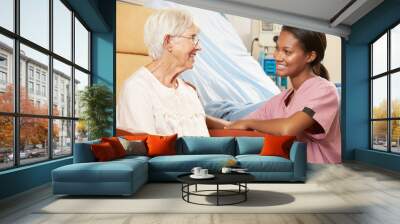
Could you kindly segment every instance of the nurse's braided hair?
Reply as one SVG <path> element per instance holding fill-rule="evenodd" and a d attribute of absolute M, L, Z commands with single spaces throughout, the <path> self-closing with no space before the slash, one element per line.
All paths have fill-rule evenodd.
<path fill-rule="evenodd" d="M 292 33 L 299 41 L 304 51 L 307 52 L 315 51 L 317 56 L 316 56 L 315 60 L 311 62 L 311 66 L 314 73 L 319 76 L 328 80 L 329 80 L 329 74 L 326 68 L 321 62 L 323 60 L 326 47 L 327 45 L 325 33 L 321 33 L 297 28 L 288 26 L 282 26 L 282 30 Z"/>

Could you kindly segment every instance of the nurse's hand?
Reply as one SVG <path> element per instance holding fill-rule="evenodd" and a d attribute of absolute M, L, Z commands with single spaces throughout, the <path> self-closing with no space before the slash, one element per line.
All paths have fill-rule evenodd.
<path fill-rule="evenodd" d="M 246 120 L 239 120 L 237 121 L 232 121 L 229 125 L 224 127 L 226 129 L 236 129 L 245 130 L 249 129 L 248 125 L 248 121 Z"/>

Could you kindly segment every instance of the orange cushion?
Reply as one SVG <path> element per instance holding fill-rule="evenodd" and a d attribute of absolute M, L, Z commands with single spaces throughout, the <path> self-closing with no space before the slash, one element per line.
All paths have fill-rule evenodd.
<path fill-rule="evenodd" d="M 290 157 L 290 149 L 292 144 L 296 137 L 294 136 L 280 136 L 268 135 L 268 134 L 264 136 L 264 144 L 262 149 L 261 150 L 260 155 L 265 156 L 278 156 L 283 157 L 289 159 Z"/>
<path fill-rule="evenodd" d="M 117 158 L 125 157 L 126 155 L 126 151 L 123 147 L 123 146 L 120 142 L 118 138 L 119 137 L 103 137 L 101 140 L 101 142 L 109 142 L 112 147 L 114 151 Z"/>
<path fill-rule="evenodd" d="M 97 144 L 93 144 L 91 145 L 91 149 L 97 161 L 107 161 L 112 160 L 117 158 L 117 157 L 114 150 L 112 146 L 109 142 L 104 142 Z"/>
<path fill-rule="evenodd" d="M 146 141 L 148 150 L 148 156 L 155 157 L 153 156 L 168 155 L 175 155 L 176 153 L 176 146 L 177 134 L 173 134 L 175 135 L 168 136 L 164 136 L 150 135 L 148 136 Z"/>
<path fill-rule="evenodd" d="M 146 140 L 149 135 L 147 134 L 137 134 L 133 135 L 129 135 L 121 136 L 125 139 L 130 141 L 134 141 L 138 140 L 142 141 L 146 141 Z"/>
<path fill-rule="evenodd" d="M 209 129 L 209 133 L 211 137 L 239 137 L 243 136 L 252 137 L 262 137 L 266 134 L 265 133 L 257 132 L 257 131 L 230 129 Z"/>

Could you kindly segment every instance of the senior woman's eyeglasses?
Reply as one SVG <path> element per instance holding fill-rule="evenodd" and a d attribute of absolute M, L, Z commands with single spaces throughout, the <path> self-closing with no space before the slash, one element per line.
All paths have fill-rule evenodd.
<path fill-rule="evenodd" d="M 193 44 L 195 45 L 193 46 L 197 46 L 200 40 L 198 36 L 196 35 L 191 36 L 175 35 L 171 35 L 171 37 L 179 37 L 189 39 L 191 39 Z"/>

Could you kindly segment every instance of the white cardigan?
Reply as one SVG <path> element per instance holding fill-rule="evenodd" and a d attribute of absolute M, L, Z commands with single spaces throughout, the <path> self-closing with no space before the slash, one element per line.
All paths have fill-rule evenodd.
<path fill-rule="evenodd" d="M 183 81 L 178 78 L 178 85 L 177 89 L 165 87 L 146 67 L 142 67 L 124 82 L 117 104 L 117 128 L 131 132 L 143 132 L 151 134 L 164 135 L 171 135 L 176 133 L 180 136 L 209 136 L 208 130 L 206 124 L 204 110 L 195 90 Z"/>

